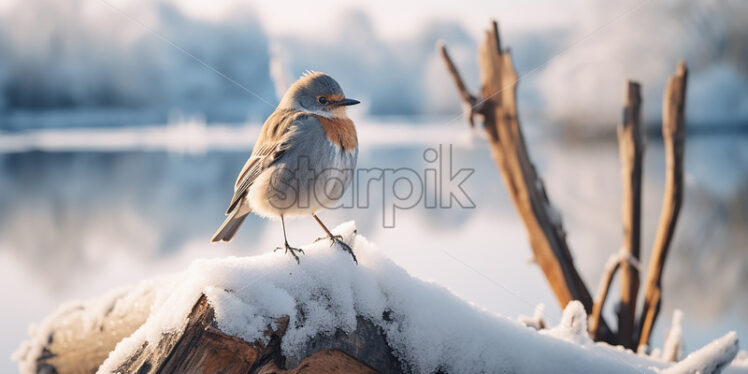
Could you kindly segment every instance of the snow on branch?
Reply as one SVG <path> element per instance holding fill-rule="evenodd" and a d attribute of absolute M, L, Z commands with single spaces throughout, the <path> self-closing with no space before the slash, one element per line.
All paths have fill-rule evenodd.
<path fill-rule="evenodd" d="M 518 322 L 525 326 L 530 327 L 536 330 L 541 330 L 545 329 L 548 325 L 546 321 L 544 316 L 545 306 L 541 303 L 536 306 L 532 317 L 521 315 L 517 318 Z"/>
<path fill-rule="evenodd" d="M 705 374 L 720 373 L 735 357 L 738 352 L 738 339 L 735 332 L 731 332 L 714 341 L 697 351 L 692 353 L 680 362 L 662 371 L 663 374 Z"/>
<path fill-rule="evenodd" d="M 666 332 L 665 341 L 663 345 L 662 356 L 663 360 L 674 362 L 678 361 L 682 351 L 683 329 L 682 325 L 683 319 L 683 311 L 676 309 L 673 314 L 673 320 L 670 329 Z"/>

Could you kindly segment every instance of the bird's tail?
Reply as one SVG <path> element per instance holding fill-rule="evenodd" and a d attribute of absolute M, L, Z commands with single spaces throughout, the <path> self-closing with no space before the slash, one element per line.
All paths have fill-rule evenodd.
<path fill-rule="evenodd" d="M 243 222 L 247 216 L 249 212 L 239 215 L 238 213 L 239 209 L 235 209 L 234 211 L 229 214 L 229 215 L 211 239 L 211 242 L 225 241 L 228 242 L 235 236 L 236 232 Z"/>

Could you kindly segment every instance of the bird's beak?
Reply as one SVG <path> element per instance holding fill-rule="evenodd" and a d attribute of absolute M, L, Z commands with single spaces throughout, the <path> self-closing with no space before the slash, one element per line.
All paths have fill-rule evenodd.
<path fill-rule="evenodd" d="M 360 101 L 353 99 L 348 98 L 344 98 L 344 99 L 337 102 L 336 104 L 339 106 L 346 106 L 355 105 L 360 103 Z"/>

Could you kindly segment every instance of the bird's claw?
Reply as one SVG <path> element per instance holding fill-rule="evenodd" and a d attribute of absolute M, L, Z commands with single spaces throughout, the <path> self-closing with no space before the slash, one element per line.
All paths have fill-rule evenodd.
<path fill-rule="evenodd" d="M 342 235 L 334 235 L 332 236 L 326 236 L 320 237 L 315 240 L 315 243 L 324 240 L 330 240 L 331 242 L 330 246 L 332 247 L 335 244 L 339 244 L 342 249 L 347 252 L 351 255 L 355 263 L 358 264 L 357 259 L 351 247 L 343 241 Z M 354 230 L 354 234 L 356 233 Z"/>
<path fill-rule="evenodd" d="M 336 241 L 342 242 L 343 238 L 342 235 L 335 235 L 332 237 L 328 236 L 324 236 L 320 237 L 315 240 L 315 243 L 320 241 L 323 240 L 331 240 L 331 242 L 330 246 L 334 245 Z"/>
<path fill-rule="evenodd" d="M 305 255 L 305 253 L 302 249 L 298 248 L 292 247 L 287 243 L 285 243 L 284 247 L 276 247 L 273 252 L 283 249 L 285 250 L 284 253 L 291 253 L 291 254 L 297 262 L 298 265 L 300 262 L 298 255 L 297 256 L 296 252 L 302 253 L 300 254 Z"/>
<path fill-rule="evenodd" d="M 352 256 L 353 261 L 357 264 L 358 264 L 357 259 L 352 249 L 347 243 L 343 242 L 342 237 L 343 236 L 337 235 L 331 238 L 333 244 L 337 243 L 338 244 L 339 244 L 342 249 L 347 252 Z"/>

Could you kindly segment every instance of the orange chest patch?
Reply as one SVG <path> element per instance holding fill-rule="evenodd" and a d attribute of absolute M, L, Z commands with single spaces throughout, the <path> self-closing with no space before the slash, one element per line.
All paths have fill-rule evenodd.
<path fill-rule="evenodd" d="M 354 150 L 357 146 L 357 134 L 353 123 L 350 119 L 330 118 L 314 115 L 320 122 L 326 134 L 326 137 L 334 144 L 346 151 Z"/>

